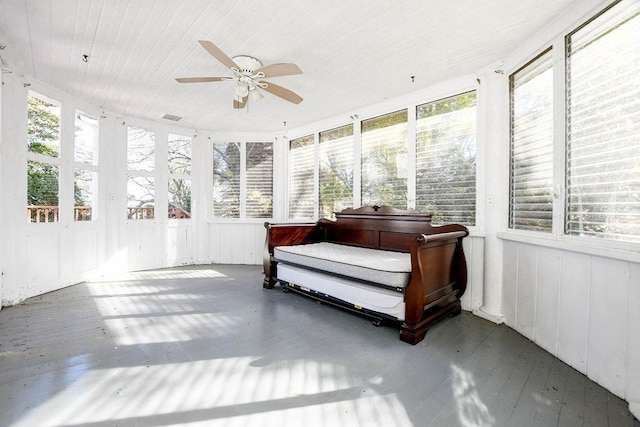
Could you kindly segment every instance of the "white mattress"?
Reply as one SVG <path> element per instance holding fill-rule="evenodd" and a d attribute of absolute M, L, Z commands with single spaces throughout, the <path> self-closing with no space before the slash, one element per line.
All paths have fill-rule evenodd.
<path fill-rule="evenodd" d="M 387 289 L 364 284 L 363 283 L 286 264 L 279 263 L 277 267 L 277 279 L 325 294 L 352 304 L 357 308 L 364 308 L 389 315 L 403 322 L 405 315 L 405 304 L 403 298 L 403 294 Z"/>
<path fill-rule="evenodd" d="M 279 246 L 274 248 L 274 256 L 276 260 L 308 267 L 327 272 L 374 283 L 389 287 L 401 292 L 409 282 L 411 270 L 411 257 L 409 253 L 396 252 L 357 247 L 324 242 L 310 244 L 290 246 Z"/>

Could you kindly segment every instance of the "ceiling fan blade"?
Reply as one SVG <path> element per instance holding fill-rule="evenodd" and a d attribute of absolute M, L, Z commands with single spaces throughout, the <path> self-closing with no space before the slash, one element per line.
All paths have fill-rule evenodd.
<path fill-rule="evenodd" d="M 298 104 L 302 102 L 303 98 L 291 91 L 285 88 L 275 84 L 264 81 L 260 81 L 260 88 L 261 88 L 281 98 L 293 103 Z"/>
<path fill-rule="evenodd" d="M 226 80 L 230 79 L 227 77 L 186 77 L 184 78 L 176 78 L 176 81 L 180 83 L 189 83 L 210 82 L 214 82 Z"/>
<path fill-rule="evenodd" d="M 234 68 L 240 71 L 240 68 L 234 61 L 212 42 L 205 40 L 199 40 L 199 43 L 215 58 L 220 62 L 229 68 Z"/>
<path fill-rule="evenodd" d="M 236 99 L 233 100 L 233 108 L 236 109 L 241 109 L 245 107 L 247 103 L 248 96 L 244 96 L 241 101 L 239 101 Z"/>
<path fill-rule="evenodd" d="M 258 69 L 254 72 L 257 73 L 262 72 L 266 78 L 272 77 L 292 75 L 298 74 L 302 74 L 302 70 L 295 64 L 291 63 L 279 63 L 275 64 L 272 64 Z"/>

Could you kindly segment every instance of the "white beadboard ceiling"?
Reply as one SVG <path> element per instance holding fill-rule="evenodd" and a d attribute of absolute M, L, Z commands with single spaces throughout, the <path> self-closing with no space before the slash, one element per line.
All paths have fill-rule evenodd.
<path fill-rule="evenodd" d="M 418 90 L 438 82 L 472 73 L 503 58 L 578 0 L 447 0 L 271 0 L 249 1 L 224 0 L 0 0 L 0 45 L 6 46 L 0 53 L 3 70 L 28 78 L 32 77 L 91 104 L 120 114 L 162 122 L 165 114 L 182 116 L 179 126 L 202 130 L 245 131 L 279 131 L 285 121 L 290 129 L 344 113 L 345 117 L 363 107 Z M 303 74 L 267 79 L 297 93 L 305 99 L 301 104 L 295 105 L 267 93 L 263 99 L 239 111 L 232 108 L 233 82 L 178 84 L 174 77 L 230 75 L 228 69 L 213 58 L 197 42 L 201 39 L 212 41 L 229 56 L 242 54 L 256 57 L 266 65 L 282 62 L 294 62 L 303 70 Z"/>

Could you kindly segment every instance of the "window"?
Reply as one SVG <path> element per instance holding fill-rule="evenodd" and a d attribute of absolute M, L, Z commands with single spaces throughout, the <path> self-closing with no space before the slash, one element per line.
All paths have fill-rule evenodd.
<path fill-rule="evenodd" d="M 153 132 L 145 129 L 128 126 L 128 138 L 127 161 L 128 168 L 127 187 L 127 217 L 132 220 L 145 219 L 153 219 L 155 216 L 154 207 L 155 209 L 155 182 L 154 178 L 155 162 L 155 136 Z"/>
<path fill-rule="evenodd" d="M 81 112 L 76 112 L 75 127 L 74 150 L 74 221 L 91 221 L 97 219 L 98 197 L 98 120 Z"/>
<path fill-rule="evenodd" d="M 218 218 L 272 218 L 273 206 L 273 144 L 269 142 L 214 142 L 213 147 L 213 217 Z"/>
<path fill-rule="evenodd" d="M 310 219 L 314 217 L 315 213 L 315 198 L 314 194 L 315 164 L 314 137 L 312 134 L 301 138 L 294 139 L 289 142 L 289 219 Z"/>
<path fill-rule="evenodd" d="M 320 132 L 319 139 L 319 213 L 321 218 L 327 218 L 334 217 L 333 213 L 353 206 L 353 165 L 354 161 L 353 148 L 353 125 L 349 125 L 326 131 Z"/>
<path fill-rule="evenodd" d="M 407 109 L 393 113 L 362 121 L 361 126 L 361 199 L 363 205 L 387 205 L 402 209 L 407 209 L 407 148 L 408 132 L 407 121 L 408 117 Z"/>
<path fill-rule="evenodd" d="M 249 142 L 246 146 L 246 218 L 268 218 L 272 217 L 273 207 L 273 143 Z"/>
<path fill-rule="evenodd" d="M 191 147 L 192 141 L 190 137 L 180 135 L 168 134 L 168 217 L 175 219 L 186 219 L 191 218 Z"/>
<path fill-rule="evenodd" d="M 511 144 L 509 225 L 512 229 L 552 232 L 553 176 L 553 51 L 549 49 L 510 76 Z"/>
<path fill-rule="evenodd" d="M 217 218 L 240 218 L 240 143 L 214 142 L 213 145 L 213 216 Z"/>
<path fill-rule="evenodd" d="M 452 222 L 475 226 L 476 194 L 476 96 L 474 91 L 418 106 L 416 112 L 416 208 L 421 211 L 431 213 L 434 223 Z"/>
<path fill-rule="evenodd" d="M 549 49 L 510 76 L 511 118 L 511 162 L 510 227 L 515 229 L 593 238 L 640 242 L 640 156 L 638 136 L 640 132 L 640 75 L 637 71 L 640 64 L 640 46 L 637 41 L 640 33 L 640 2 L 623 0 L 613 4 L 601 13 L 566 36 L 564 49 Z M 554 91 L 553 62 L 559 55 L 565 55 L 564 91 Z M 565 123 L 564 133 L 554 136 L 554 120 Z M 559 104 L 553 97 L 563 95 L 564 109 L 555 112 L 553 107 Z"/>
<path fill-rule="evenodd" d="M 291 140 L 289 152 L 289 219 L 313 219 L 315 214 L 315 203 L 319 204 L 317 214 L 321 218 L 332 218 L 334 213 L 349 207 L 357 207 L 354 200 L 360 196 L 360 205 L 386 205 L 401 209 L 408 208 L 408 194 L 417 194 L 416 209 L 433 214 L 434 222 L 453 222 L 476 225 L 476 93 L 469 92 L 416 107 L 416 139 L 409 138 L 408 109 L 361 121 L 355 126 L 351 124 L 319 132 L 318 137 L 318 162 L 316 167 L 315 156 L 314 135 Z M 413 174 L 415 164 L 415 179 L 409 177 L 409 171 Z M 354 133 L 360 125 L 360 136 Z M 314 188 L 318 191 L 317 202 L 315 198 Z M 357 174 L 361 179 L 358 187 Z"/>
<path fill-rule="evenodd" d="M 55 101 L 30 91 L 28 99 L 27 143 L 28 147 L 27 162 L 27 221 L 36 223 L 45 222 L 59 222 L 59 165 L 60 143 L 60 105 Z"/>
<path fill-rule="evenodd" d="M 571 235 L 597 237 L 640 242 L 640 125 L 640 45 L 638 41 L 640 30 L 640 1 L 626 0 L 619 2 L 568 36 L 566 40 L 567 127 L 565 233 Z"/>

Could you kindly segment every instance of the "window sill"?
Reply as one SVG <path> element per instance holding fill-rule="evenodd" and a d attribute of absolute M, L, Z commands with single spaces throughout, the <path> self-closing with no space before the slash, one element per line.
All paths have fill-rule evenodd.
<path fill-rule="evenodd" d="M 273 218 L 214 218 L 207 221 L 208 224 L 258 224 L 262 225 L 266 222 L 273 222 Z"/>
<path fill-rule="evenodd" d="M 569 236 L 556 237 L 551 235 L 547 236 L 534 233 L 507 231 L 496 233 L 499 239 L 545 247 L 555 249 L 585 254 L 595 256 L 636 263 L 640 263 L 640 244 L 634 243 L 605 240 L 600 240 L 592 241 L 592 239 Z"/>

